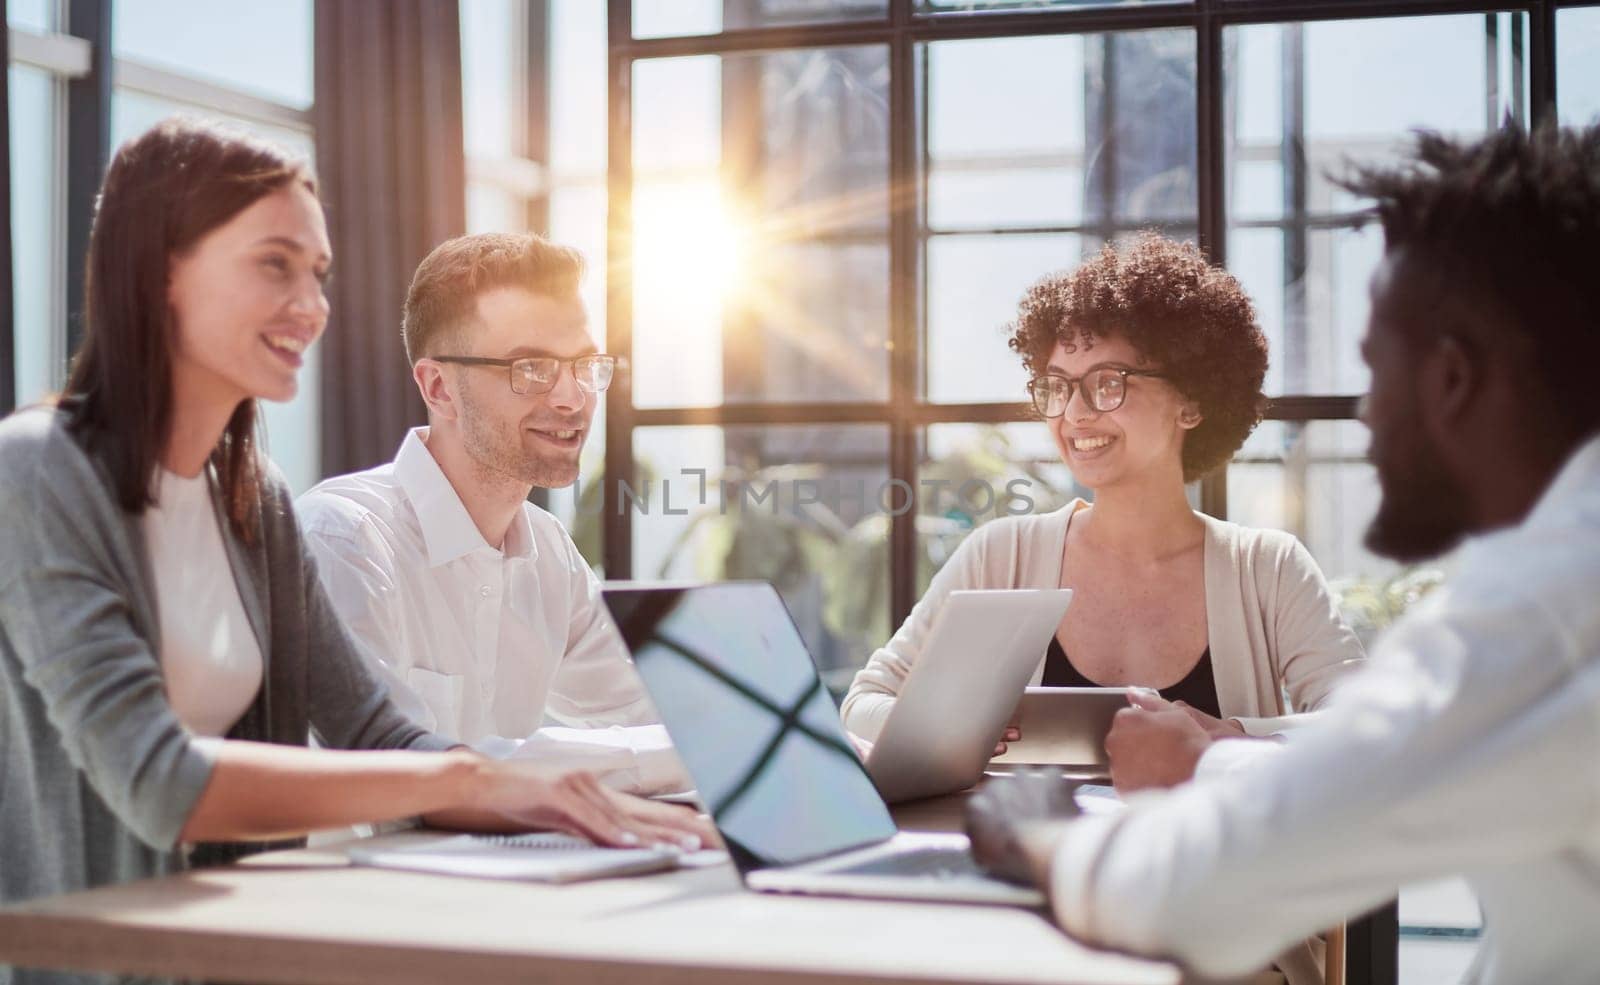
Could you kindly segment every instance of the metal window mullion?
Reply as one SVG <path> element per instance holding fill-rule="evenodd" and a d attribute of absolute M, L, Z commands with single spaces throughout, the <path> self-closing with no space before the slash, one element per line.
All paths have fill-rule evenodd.
<path fill-rule="evenodd" d="M 913 15 L 903 18 L 898 13 L 900 0 L 892 0 L 890 19 L 732 30 L 715 34 L 638 39 L 612 39 L 612 51 L 636 58 L 669 57 L 768 50 L 894 43 L 895 38 L 906 37 L 913 42 L 1093 33 L 1168 28 L 1194 28 L 1209 20 L 1226 25 L 1283 23 L 1295 21 L 1359 20 L 1504 11 L 1529 11 L 1556 6 L 1555 0 L 1281 0 L 1231 0 L 1215 3 L 1199 0 L 1194 4 L 1148 4 L 1092 8 L 1068 8 L 1022 12 L 1000 11 Z"/>
<path fill-rule="evenodd" d="M 16 357 L 14 313 L 14 272 L 11 203 L 9 69 L 0 80 L 0 176 L 4 176 L 5 196 L 0 202 L 0 233 L 5 236 L 0 246 L 5 266 L 0 271 L 0 416 L 9 414 L 16 405 L 15 369 Z M 6 0 L 0 0 L 0 19 L 8 14 Z"/>
<path fill-rule="evenodd" d="M 83 336 L 82 314 L 87 255 L 95 200 L 109 157 L 113 76 L 111 0 L 69 0 L 67 32 L 92 46 L 88 73 L 67 83 L 66 154 L 66 281 L 65 285 L 66 353 L 75 352 Z"/>
<path fill-rule="evenodd" d="M 23 28 L 8 27 L 8 61 L 40 69 L 65 78 L 78 78 L 87 74 L 91 69 L 92 46 L 81 38 L 57 33 L 40 34 Z"/>
<path fill-rule="evenodd" d="M 628 259 L 632 220 L 632 193 L 631 88 L 633 60 L 622 42 L 631 39 L 631 0 L 608 0 L 608 215 L 606 249 L 607 349 L 631 360 L 633 347 L 632 288 Z M 617 489 L 619 480 L 632 483 L 634 467 L 632 386 L 629 374 L 622 374 L 607 392 L 606 441 L 601 527 L 603 564 L 607 578 L 622 579 L 632 576 L 632 531 L 630 515 L 608 491 Z"/>
<path fill-rule="evenodd" d="M 1198 238 L 1201 249 L 1213 263 L 1226 264 L 1227 240 L 1226 179 L 1227 121 L 1225 112 L 1224 29 L 1215 12 L 1219 0 L 1199 0 L 1199 21 L 1196 27 L 1196 162 Z M 1202 512 L 1220 519 L 1227 518 L 1227 467 L 1226 463 L 1201 479 L 1200 504 Z"/>
<path fill-rule="evenodd" d="M 918 124 L 917 49 L 911 33 L 911 0 L 890 0 L 893 35 L 889 40 L 890 100 L 889 110 L 890 254 L 890 405 L 897 411 L 890 420 L 890 478 L 916 488 L 919 433 L 912 415 L 905 412 L 919 402 L 918 371 L 921 362 L 918 323 L 919 257 L 922 181 L 917 164 L 922 129 Z M 915 509 L 893 511 L 890 527 L 890 624 L 897 627 L 909 614 L 915 601 L 918 546 Z"/>
<path fill-rule="evenodd" d="M 1531 122 L 1535 125 L 1554 124 L 1557 120 L 1556 4 L 1546 0 L 1537 0 L 1529 11 L 1529 97 Z"/>
<path fill-rule="evenodd" d="M 519 59 L 522 79 L 518 126 L 518 144 L 522 158 L 536 163 L 542 169 L 543 181 L 537 193 L 524 198 L 526 227 L 542 234 L 550 233 L 550 194 L 552 189 L 551 94 L 551 0 L 528 0 L 522 14 L 526 22 L 522 26 L 523 41 Z"/>
<path fill-rule="evenodd" d="M 301 132 L 309 136 L 313 128 L 311 111 L 257 96 L 228 86 L 220 85 L 132 59 L 112 59 L 113 87 L 264 125 Z"/>

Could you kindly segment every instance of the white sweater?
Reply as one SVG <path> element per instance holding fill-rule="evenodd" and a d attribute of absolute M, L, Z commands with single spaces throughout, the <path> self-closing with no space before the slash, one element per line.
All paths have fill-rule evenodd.
<path fill-rule="evenodd" d="M 1222 716 L 1238 720 L 1251 735 L 1272 734 L 1306 721 L 1306 714 L 1322 706 L 1339 680 L 1362 666 L 1364 654 L 1357 638 L 1341 619 L 1319 568 L 1298 540 L 1285 532 L 1249 528 L 1198 514 L 1205 523 L 1204 574 L 1209 645 Z M 975 530 L 940 571 L 902 626 L 857 675 L 841 709 L 849 730 L 868 739 L 876 737 L 923 648 L 934 619 L 950 591 L 974 589 L 1058 588 L 1067 533 L 1073 514 L 1085 505 L 1080 499 L 1053 513 L 997 519 Z M 1033 682 L 1037 683 L 1043 671 L 1043 654 Z"/>

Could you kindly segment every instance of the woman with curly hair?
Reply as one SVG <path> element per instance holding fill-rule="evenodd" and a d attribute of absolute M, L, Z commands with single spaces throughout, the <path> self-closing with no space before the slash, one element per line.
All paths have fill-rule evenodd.
<path fill-rule="evenodd" d="M 1227 461 L 1262 417 L 1267 348 L 1250 300 L 1235 277 L 1209 264 L 1195 247 L 1148 234 L 1123 247 L 1109 246 L 1076 270 L 1046 277 L 1026 292 L 1009 342 L 1032 376 L 1027 388 L 1073 477 L 1094 494 L 1049 514 L 1000 518 L 975 530 L 941 571 L 900 629 L 856 677 L 842 707 L 847 727 L 864 740 L 875 739 L 924 644 L 935 615 L 950 591 L 979 588 L 1071 588 L 1075 599 L 1035 673 L 1034 683 L 1052 686 L 1140 686 L 1157 690 L 1165 701 L 1134 699 L 1167 727 L 1140 728 L 1139 716 L 1121 716 L 1107 745 L 1119 789 L 1172 785 L 1190 777 L 1200 754 L 1215 738 L 1280 734 L 1322 705 L 1339 679 L 1359 666 L 1363 650 L 1339 615 L 1316 563 L 1293 535 L 1220 521 L 1191 509 L 1184 486 Z"/>

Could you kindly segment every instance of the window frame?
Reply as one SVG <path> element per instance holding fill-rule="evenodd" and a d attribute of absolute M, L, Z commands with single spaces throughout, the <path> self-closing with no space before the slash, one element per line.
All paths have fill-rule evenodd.
<path fill-rule="evenodd" d="M 729 31 L 718 34 L 637 39 L 632 36 L 632 0 L 608 0 L 608 132 L 607 325 L 609 350 L 630 358 L 633 339 L 632 287 L 626 263 L 633 187 L 631 82 L 635 63 L 648 59 L 873 44 L 888 46 L 890 70 L 889 181 L 919 188 L 919 195 L 898 197 L 890 206 L 889 399 L 879 402 L 798 402 L 642 409 L 633 407 L 631 383 L 622 378 L 607 394 L 605 472 L 609 479 L 634 475 L 633 432 L 635 428 L 689 424 L 725 425 L 875 423 L 890 427 L 890 477 L 916 485 L 920 431 L 930 424 L 1020 422 L 1034 419 L 1026 402 L 930 403 L 920 393 L 923 247 L 928 237 L 924 216 L 922 45 L 946 40 L 1096 33 L 1166 28 L 1193 30 L 1196 40 L 1198 241 L 1212 261 L 1225 264 L 1229 223 L 1226 203 L 1224 30 L 1237 25 L 1366 20 L 1430 15 L 1520 13 L 1528 17 L 1529 109 L 1536 124 L 1555 117 L 1555 23 L 1557 9 L 1600 5 L 1594 0 L 1215 0 L 1093 8 L 918 12 L 914 0 L 891 0 L 885 18 Z M 902 622 L 915 602 L 916 520 L 910 512 L 893 517 L 890 542 L 891 624 Z M 1293 423 L 1355 419 L 1359 393 L 1281 395 L 1270 400 L 1265 419 Z M 628 578 L 632 572 L 632 514 L 627 510 L 606 509 L 602 558 L 609 577 Z M 1201 508 L 1220 518 L 1228 516 L 1226 465 L 1202 480 Z"/>

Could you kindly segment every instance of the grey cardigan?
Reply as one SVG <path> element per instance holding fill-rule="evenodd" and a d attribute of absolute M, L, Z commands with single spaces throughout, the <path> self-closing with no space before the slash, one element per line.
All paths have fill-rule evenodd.
<path fill-rule="evenodd" d="M 66 412 L 36 407 L 0 421 L 0 835 L 0 903 L 173 872 L 186 866 L 179 833 L 211 776 L 212 754 L 178 722 L 166 699 L 159 662 L 154 583 L 139 517 L 120 508 L 107 471 L 66 428 Z M 321 587 L 291 511 L 291 493 L 275 470 L 264 487 L 255 544 L 245 545 L 224 521 L 224 539 L 237 587 L 264 659 L 263 688 L 229 737 L 304 746 L 313 730 L 320 743 L 335 748 L 443 750 L 452 744 L 407 721 L 389 702 L 384 686 L 369 672 Z M 0 965 L 0 984 L 11 979 Z"/>

